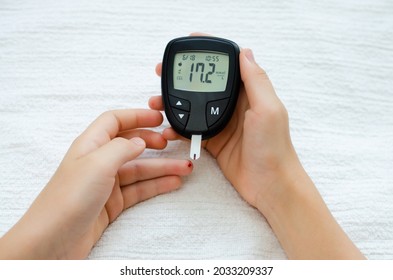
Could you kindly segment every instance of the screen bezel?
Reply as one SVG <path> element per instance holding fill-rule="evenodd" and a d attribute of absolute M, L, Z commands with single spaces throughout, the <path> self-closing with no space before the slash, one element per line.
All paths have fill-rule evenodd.
<path fill-rule="evenodd" d="M 211 95 L 211 100 L 222 98 L 226 98 L 230 96 L 231 90 L 234 86 L 234 80 L 236 65 L 236 55 L 235 50 L 231 44 L 223 42 L 222 40 L 217 40 L 213 37 L 189 37 L 182 40 L 178 40 L 170 45 L 166 59 L 163 64 L 162 72 L 166 77 L 163 76 L 167 84 L 167 89 L 171 94 L 179 97 L 196 93 L 208 93 L 206 92 L 191 91 L 179 90 L 174 88 L 173 77 L 174 58 L 176 53 L 183 52 L 191 52 L 195 51 L 206 52 L 215 52 L 228 54 L 229 59 L 228 68 L 228 78 L 224 91 L 214 91 L 208 92 Z"/>

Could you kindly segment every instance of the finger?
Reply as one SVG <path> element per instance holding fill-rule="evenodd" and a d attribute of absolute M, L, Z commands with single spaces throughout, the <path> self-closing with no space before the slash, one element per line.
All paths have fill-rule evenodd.
<path fill-rule="evenodd" d="M 150 98 L 148 102 L 149 107 L 154 110 L 160 110 L 160 111 L 164 110 L 164 106 L 162 98 L 162 96 L 154 96 Z"/>
<path fill-rule="evenodd" d="M 171 175 L 184 176 L 188 175 L 192 172 L 193 168 L 193 164 L 188 160 L 182 160 L 162 158 L 158 158 L 156 159 L 137 159 L 129 162 L 122 166 L 119 170 L 119 181 L 121 186 L 129 185 L 134 183 L 138 181 L 142 181 L 165 176 Z"/>
<path fill-rule="evenodd" d="M 193 32 L 188 35 L 190 36 L 205 36 L 212 37 L 213 35 L 207 33 L 199 32 Z"/>
<path fill-rule="evenodd" d="M 73 142 L 70 153 L 77 157 L 82 156 L 90 152 L 107 143 L 121 132 L 123 131 L 141 127 L 155 127 L 161 124 L 163 120 L 163 117 L 161 113 L 157 111 L 145 109 L 127 109 L 123 110 L 119 110 L 109 111 L 102 114 Z"/>
<path fill-rule="evenodd" d="M 145 127 L 154 127 L 159 125 L 162 123 L 163 119 L 162 115 L 156 111 L 145 109 L 126 109 L 124 110 L 119 110 L 109 111 L 104 113 L 95 120 L 86 130 L 83 135 L 89 138 L 96 136 L 102 136 L 103 134 L 111 139 L 117 136 L 119 132 L 136 128 Z"/>
<path fill-rule="evenodd" d="M 119 137 L 124 137 L 122 138 L 130 139 L 135 137 L 139 137 L 143 139 L 145 141 L 146 145 L 147 148 L 156 149 L 163 149 L 165 148 L 167 144 L 167 140 L 159 133 L 154 131 L 142 129 L 133 129 L 135 130 L 126 131 L 119 134 Z"/>
<path fill-rule="evenodd" d="M 189 140 L 179 135 L 171 128 L 167 128 L 163 131 L 162 135 L 164 138 L 164 139 L 173 141 L 174 140 Z M 154 96 L 150 98 L 148 104 L 151 109 L 158 110 L 164 110 L 164 106 L 163 104 L 162 97 L 160 96 Z"/>
<path fill-rule="evenodd" d="M 183 137 L 176 133 L 174 129 L 170 127 L 171 128 L 165 128 L 162 134 L 162 135 L 166 140 L 170 141 L 181 140 L 185 141 L 189 141 L 190 140 L 184 137 Z"/>
<path fill-rule="evenodd" d="M 162 69 L 162 63 L 158 63 L 156 66 L 155 71 L 158 76 L 161 77 Z"/>
<path fill-rule="evenodd" d="M 156 196 L 162 194 L 170 192 L 177 189 L 181 186 L 181 178 L 178 176 L 167 176 L 158 178 L 139 182 L 122 188 L 123 200 L 124 209 L 128 208 L 140 202 Z"/>
<path fill-rule="evenodd" d="M 264 104 L 273 104 L 279 100 L 276 95 L 273 87 L 266 73 L 255 61 L 252 51 L 249 49 L 243 49 L 241 52 L 239 57 L 240 61 L 240 67 L 241 75 L 250 105 L 252 109 L 261 109 L 261 107 L 265 107 Z"/>
<path fill-rule="evenodd" d="M 105 205 L 105 207 L 109 221 L 109 223 L 110 223 L 116 219 L 124 209 L 122 192 L 119 186 L 119 176 L 114 177 L 116 180 L 114 184 L 114 186 L 110 195 Z"/>
<path fill-rule="evenodd" d="M 100 238 L 101 238 L 103 233 L 106 229 L 107 228 L 109 223 L 110 223 L 107 212 L 105 208 L 102 208 L 100 213 L 97 219 L 97 221 L 94 225 L 93 230 L 92 228 L 93 236 L 93 243 L 92 245 L 96 244 Z"/>
<path fill-rule="evenodd" d="M 107 176 L 115 176 L 120 168 L 122 166 L 127 162 L 132 160 L 139 156 L 145 149 L 146 145 L 143 139 L 138 137 L 133 138 L 129 140 L 121 137 L 118 137 L 113 139 L 109 142 L 102 146 L 98 149 L 86 156 L 85 159 L 89 161 L 88 166 L 91 166 L 91 169 L 100 174 L 103 172 L 105 172 Z"/>

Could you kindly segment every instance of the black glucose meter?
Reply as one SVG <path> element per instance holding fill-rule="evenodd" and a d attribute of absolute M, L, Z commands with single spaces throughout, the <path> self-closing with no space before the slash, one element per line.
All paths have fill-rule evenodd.
<path fill-rule="evenodd" d="M 163 59 L 161 85 L 166 117 L 174 130 L 179 134 L 190 139 L 195 136 L 199 137 L 199 142 L 214 136 L 224 128 L 231 118 L 238 98 L 240 82 L 239 55 L 240 51 L 238 45 L 232 41 L 220 38 L 203 36 L 183 37 L 171 40 L 167 45 Z M 196 159 L 196 153 L 192 158 Z"/>

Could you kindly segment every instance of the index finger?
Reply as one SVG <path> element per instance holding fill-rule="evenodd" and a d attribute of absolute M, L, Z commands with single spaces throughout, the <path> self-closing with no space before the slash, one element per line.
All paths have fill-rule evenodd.
<path fill-rule="evenodd" d="M 162 98 L 162 96 L 153 96 L 149 99 L 148 103 L 149 107 L 154 110 L 164 111 L 164 104 Z"/>
<path fill-rule="evenodd" d="M 92 151 L 105 144 L 122 132 L 133 129 L 143 127 L 155 127 L 160 125 L 163 120 L 162 114 L 157 111 L 146 109 L 126 109 L 122 110 L 118 110 L 108 111 L 102 114 L 92 123 L 86 129 L 74 142 L 71 149 L 75 151 L 80 157 Z"/>

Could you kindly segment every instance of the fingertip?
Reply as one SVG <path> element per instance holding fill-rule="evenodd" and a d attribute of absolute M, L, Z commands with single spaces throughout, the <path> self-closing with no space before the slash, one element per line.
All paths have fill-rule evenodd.
<path fill-rule="evenodd" d="M 160 96 L 154 96 L 150 98 L 148 102 L 149 107 L 154 110 L 163 110 L 163 104 L 162 97 Z"/>
<path fill-rule="evenodd" d="M 176 134 L 172 128 L 165 128 L 163 132 L 162 133 L 163 136 L 166 140 L 171 141 L 177 140 L 177 138 Z"/>
<path fill-rule="evenodd" d="M 158 63 L 155 68 L 155 71 L 158 76 L 161 77 L 162 69 L 162 63 Z"/>
<path fill-rule="evenodd" d="M 248 61 L 252 63 L 256 63 L 252 50 L 248 48 L 244 48 L 246 49 L 242 49 L 242 51 L 244 54 L 244 55 Z"/>
<path fill-rule="evenodd" d="M 157 123 L 157 126 L 162 124 L 164 119 L 163 116 L 159 110 L 153 109 L 153 113 L 154 112 Z"/>
<path fill-rule="evenodd" d="M 182 187 L 183 181 L 181 177 L 176 175 L 172 175 L 167 177 L 167 189 L 163 192 L 168 192 L 180 189 Z"/>
<path fill-rule="evenodd" d="M 175 171 L 174 171 L 176 175 L 182 176 L 186 176 L 192 173 L 194 166 L 191 160 L 182 160 L 183 162 L 179 164 Z"/>
<path fill-rule="evenodd" d="M 150 109 L 154 109 L 154 98 L 155 96 L 151 97 L 150 97 L 148 101 L 148 105 Z"/>
<path fill-rule="evenodd" d="M 152 143 L 151 148 L 161 150 L 166 148 L 167 144 L 168 141 L 159 133 L 157 133 L 155 134 L 151 137 L 155 139 L 150 139 L 153 144 Z M 149 148 L 151 147 L 149 146 L 148 146 Z"/>
<path fill-rule="evenodd" d="M 134 137 L 129 140 L 138 147 L 146 148 L 144 147 L 146 147 L 146 143 L 142 138 L 138 137 Z"/>
<path fill-rule="evenodd" d="M 186 175 L 190 175 L 188 174 L 192 173 L 193 169 L 194 169 L 194 165 L 191 160 L 187 160 L 186 165 L 187 163 Z"/>
<path fill-rule="evenodd" d="M 185 160 L 181 160 L 182 162 L 175 163 L 177 164 L 177 165 L 174 170 L 174 174 L 181 176 L 185 176 L 190 175 L 194 168 L 194 165 L 191 160 L 187 160 L 187 159 Z"/>
<path fill-rule="evenodd" d="M 207 33 L 199 32 L 193 32 L 188 35 L 190 36 L 205 36 L 212 37 L 212 35 Z"/>

